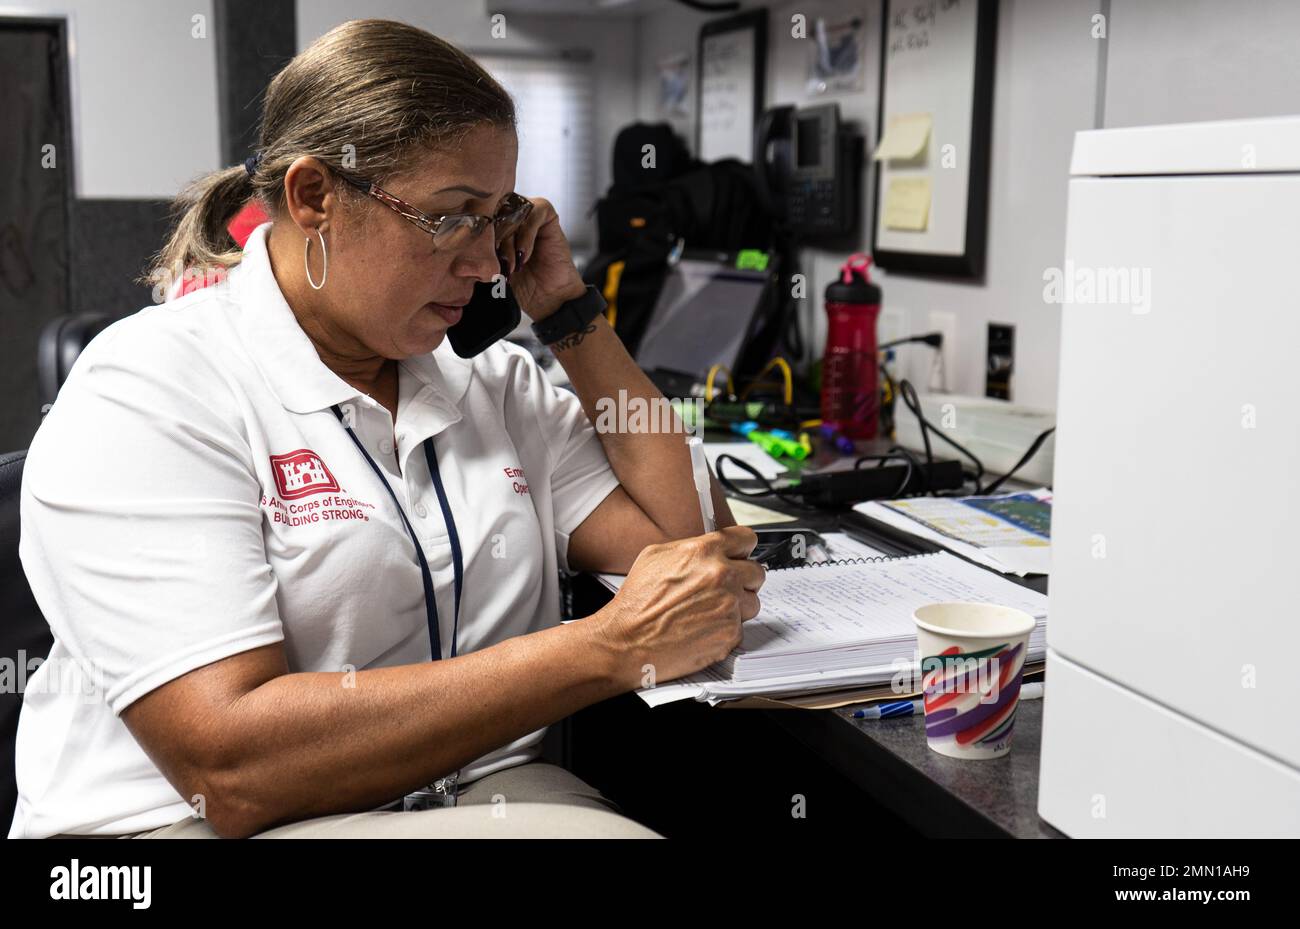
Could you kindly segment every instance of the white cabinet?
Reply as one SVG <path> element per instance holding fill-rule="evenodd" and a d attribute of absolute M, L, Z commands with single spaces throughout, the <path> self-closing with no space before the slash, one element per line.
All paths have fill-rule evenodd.
<path fill-rule="evenodd" d="M 1063 311 L 1048 635 L 1049 654 L 1039 806 L 1040 815 L 1071 836 L 1300 835 L 1300 385 L 1300 117 L 1079 133 L 1076 139 L 1062 276 Z"/>

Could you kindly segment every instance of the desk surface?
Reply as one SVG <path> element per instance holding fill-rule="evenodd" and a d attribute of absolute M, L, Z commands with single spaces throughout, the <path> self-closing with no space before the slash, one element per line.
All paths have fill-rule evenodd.
<path fill-rule="evenodd" d="M 1045 838 L 1064 836 L 1038 816 L 1037 805 L 1043 700 L 1021 702 L 1018 711 L 1011 753 L 997 760 L 961 761 L 931 751 L 925 742 L 923 717 L 882 720 L 852 720 L 852 708 L 829 710 L 790 709 L 747 711 L 699 706 L 700 713 L 757 712 L 800 742 L 860 789 L 924 834 L 936 836 Z M 800 524 L 821 532 L 836 528 L 837 514 L 799 512 L 767 497 L 754 502 L 799 516 Z M 1009 579 L 1044 591 L 1045 578 L 1023 581 L 1009 575 Z"/>
<path fill-rule="evenodd" d="M 931 752 L 925 741 L 923 717 L 878 720 L 852 720 L 852 708 L 825 711 L 793 710 L 764 710 L 773 721 L 811 749 L 835 769 L 924 834 L 939 836 L 1046 838 L 1064 836 L 1037 815 L 1039 756 L 1043 702 L 1023 701 L 1018 708 L 1011 753 L 995 760 L 963 761 Z"/>

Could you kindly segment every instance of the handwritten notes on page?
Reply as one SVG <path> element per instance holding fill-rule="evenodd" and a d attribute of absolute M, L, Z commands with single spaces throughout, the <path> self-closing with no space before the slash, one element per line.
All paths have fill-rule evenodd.
<path fill-rule="evenodd" d="M 759 593 L 760 615 L 745 623 L 742 643 L 728 658 L 695 674 L 638 691 L 642 699 L 651 706 L 683 699 L 734 699 L 750 695 L 806 693 L 889 681 L 901 666 L 915 665 L 916 635 L 912 615 L 917 607 L 932 602 L 965 601 L 996 603 L 1026 611 L 1037 620 L 1027 649 L 1031 660 L 1041 660 L 1046 648 L 1047 597 L 944 552 L 872 563 L 828 565 L 770 571 Z"/>

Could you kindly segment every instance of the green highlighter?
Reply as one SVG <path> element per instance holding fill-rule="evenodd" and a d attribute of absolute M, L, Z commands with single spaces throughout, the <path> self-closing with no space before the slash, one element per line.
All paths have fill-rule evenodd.
<path fill-rule="evenodd" d="M 774 458 L 788 457 L 798 460 L 802 460 L 808 456 L 808 449 L 798 442 L 783 438 L 768 432 L 757 430 L 752 430 L 747 433 L 747 437 Z"/>

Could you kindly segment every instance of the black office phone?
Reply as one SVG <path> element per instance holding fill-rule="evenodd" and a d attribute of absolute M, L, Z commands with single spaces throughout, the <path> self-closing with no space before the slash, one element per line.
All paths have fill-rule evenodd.
<path fill-rule="evenodd" d="M 833 103 L 805 108 L 779 105 L 762 113 L 755 131 L 754 163 L 760 200 L 768 211 L 785 222 L 790 232 L 803 239 L 852 235 L 857 229 L 864 152 L 862 135 L 841 122 L 838 104 Z"/>

